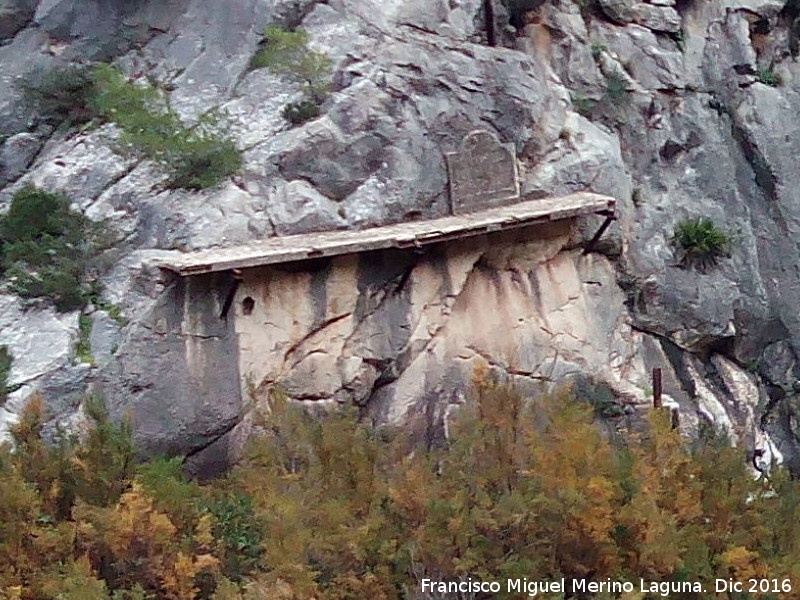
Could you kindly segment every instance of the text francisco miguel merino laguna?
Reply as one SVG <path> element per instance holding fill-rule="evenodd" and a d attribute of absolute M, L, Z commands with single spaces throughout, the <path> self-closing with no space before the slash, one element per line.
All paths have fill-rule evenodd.
<path fill-rule="evenodd" d="M 567 590 L 565 586 L 566 580 L 544 581 L 529 580 L 525 578 L 517 579 L 507 579 L 505 585 L 498 581 L 484 581 L 469 578 L 459 581 L 440 581 L 429 579 L 421 579 L 421 592 L 456 593 L 481 592 L 486 593 L 513 592 L 524 593 L 531 597 L 541 593 L 563 593 L 567 591 L 590 593 L 608 592 L 617 593 L 638 591 L 664 596 L 681 592 L 704 592 L 703 586 L 697 582 L 652 582 L 641 579 L 637 582 L 604 580 L 596 581 L 581 579 L 570 579 L 571 590 Z"/>

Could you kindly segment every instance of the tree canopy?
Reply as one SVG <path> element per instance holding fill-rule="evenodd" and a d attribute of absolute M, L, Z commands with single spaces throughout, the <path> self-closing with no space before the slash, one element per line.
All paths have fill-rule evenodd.
<path fill-rule="evenodd" d="M 442 597 L 421 593 L 421 579 L 452 580 L 509 578 L 619 580 L 669 582 L 759 578 L 800 581 L 800 487 L 782 471 L 767 481 L 752 478 L 741 452 L 715 433 L 692 445 L 675 432 L 664 415 L 653 412 L 647 433 L 607 440 L 593 422 L 592 407 L 568 390 L 530 399 L 478 372 L 472 397 L 451 424 L 446 445 L 428 449 L 416 446 L 400 430 L 368 427 L 347 410 L 315 415 L 275 394 L 243 461 L 224 478 L 202 485 L 183 477 L 180 459 L 160 458 L 137 464 L 129 427 L 111 423 L 100 401 L 87 401 L 85 434 L 49 445 L 42 442 L 43 407 L 37 399 L 29 405 L 13 433 L 13 443 L 0 450 L 0 599 L 122 600 L 414 599 Z M 710 592 L 678 598 L 792 598 L 797 593 L 718 595 Z M 475 597 L 519 597 L 503 592 Z M 638 593 L 629 598 L 661 597 Z"/>

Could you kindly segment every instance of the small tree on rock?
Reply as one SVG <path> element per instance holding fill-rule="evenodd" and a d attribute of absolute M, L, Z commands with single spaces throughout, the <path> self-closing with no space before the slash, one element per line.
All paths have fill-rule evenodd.
<path fill-rule="evenodd" d="M 309 36 L 305 30 L 288 31 L 274 25 L 266 28 L 264 45 L 251 61 L 252 68 L 267 68 L 290 81 L 301 85 L 304 97 L 301 102 L 288 104 L 283 115 L 295 124 L 319 115 L 319 107 L 330 95 L 331 59 L 323 53 L 308 48 Z"/>

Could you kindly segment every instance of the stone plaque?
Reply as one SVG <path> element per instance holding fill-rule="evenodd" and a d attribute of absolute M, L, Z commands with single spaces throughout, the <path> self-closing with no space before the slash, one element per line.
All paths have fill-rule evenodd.
<path fill-rule="evenodd" d="M 453 214 L 463 214 L 473 211 L 512 203 L 519 199 L 520 193 L 514 144 L 502 144 L 493 133 L 483 130 L 476 130 L 466 135 L 461 144 L 458 152 L 445 153 L 448 169 L 451 202 Z"/>

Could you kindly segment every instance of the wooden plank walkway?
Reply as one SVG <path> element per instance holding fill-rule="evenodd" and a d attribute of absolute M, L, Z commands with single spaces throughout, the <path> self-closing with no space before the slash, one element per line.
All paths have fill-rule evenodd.
<path fill-rule="evenodd" d="M 455 215 L 428 220 L 407 222 L 362 230 L 339 230 L 273 237 L 239 246 L 193 252 L 158 262 L 157 266 L 185 276 L 196 274 L 247 268 L 382 249 L 416 247 L 461 238 L 597 213 L 608 215 L 615 210 L 615 200 L 611 197 L 590 193 L 577 193 L 567 196 L 521 201 L 511 205 L 487 209 L 468 214 Z"/>

